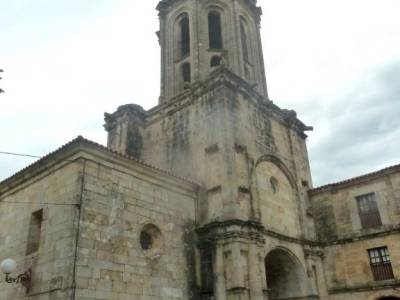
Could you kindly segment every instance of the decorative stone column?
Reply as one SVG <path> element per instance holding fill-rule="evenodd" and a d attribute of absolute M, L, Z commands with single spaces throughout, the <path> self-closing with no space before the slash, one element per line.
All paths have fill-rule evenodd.
<path fill-rule="evenodd" d="M 262 269 L 264 269 L 264 264 L 262 260 L 260 263 L 260 250 L 258 245 L 254 243 L 249 245 L 249 253 L 248 251 L 249 258 L 249 277 L 250 299 L 253 300 L 265 300 L 263 291 L 266 284 L 266 280 L 263 280 L 264 278 Z"/>
<path fill-rule="evenodd" d="M 225 278 L 224 261 L 223 244 L 221 243 L 217 243 L 215 247 L 215 258 L 214 262 L 215 278 L 215 296 L 216 300 L 226 300 L 226 291 Z"/>

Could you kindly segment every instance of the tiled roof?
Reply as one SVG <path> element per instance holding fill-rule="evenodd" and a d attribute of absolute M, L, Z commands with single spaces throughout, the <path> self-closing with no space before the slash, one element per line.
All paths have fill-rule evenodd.
<path fill-rule="evenodd" d="M 191 184 L 198 185 L 198 184 L 190 180 L 176 175 L 147 163 L 131 156 L 115 151 L 93 141 L 86 139 L 82 136 L 78 136 L 78 137 L 67 143 L 62 146 L 54 151 L 49 153 L 30 165 L 24 168 L 11 176 L 0 182 L 0 186 L 9 182 L 21 175 L 40 166 L 44 162 L 52 160 L 54 156 L 72 147 L 80 145 L 92 146 L 93 147 L 100 151 L 108 152 L 123 158 L 128 159 L 153 170 L 175 178 L 180 180 Z"/>
<path fill-rule="evenodd" d="M 307 192 L 311 195 L 313 195 L 333 190 L 347 187 L 366 182 L 384 176 L 397 172 L 400 172 L 400 163 L 380 170 L 359 176 L 351 178 L 338 182 L 325 185 L 310 190 Z"/>

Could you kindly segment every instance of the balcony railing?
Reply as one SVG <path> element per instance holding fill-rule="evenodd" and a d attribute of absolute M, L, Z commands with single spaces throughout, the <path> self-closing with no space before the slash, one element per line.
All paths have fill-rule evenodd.
<path fill-rule="evenodd" d="M 391 264 L 390 262 L 386 262 L 388 263 L 371 264 L 371 267 L 374 278 L 375 281 L 379 281 L 392 279 L 395 277 L 394 276 Z"/>
<path fill-rule="evenodd" d="M 364 229 L 377 228 L 381 226 L 382 224 L 379 212 L 377 210 L 376 212 L 372 212 L 360 214 L 360 217 L 363 230 Z"/>

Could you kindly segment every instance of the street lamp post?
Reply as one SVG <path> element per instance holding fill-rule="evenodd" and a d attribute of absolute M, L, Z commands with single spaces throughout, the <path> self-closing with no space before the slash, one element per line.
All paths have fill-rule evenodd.
<path fill-rule="evenodd" d="M 0 265 L 0 269 L 5 275 L 5 281 L 8 283 L 13 283 L 20 284 L 26 288 L 26 292 L 29 292 L 29 290 L 31 286 L 31 271 L 30 267 L 26 272 L 20 274 L 15 277 L 13 277 L 9 274 L 14 273 L 17 267 L 17 263 L 12 259 L 8 258 L 8 259 L 3 260 Z"/>

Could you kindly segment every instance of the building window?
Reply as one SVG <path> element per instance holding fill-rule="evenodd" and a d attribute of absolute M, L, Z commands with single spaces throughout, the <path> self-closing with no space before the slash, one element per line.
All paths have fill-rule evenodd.
<path fill-rule="evenodd" d="M 40 240 L 41 230 L 43 219 L 43 209 L 42 209 L 35 212 L 31 215 L 29 231 L 28 236 L 26 252 L 26 255 L 29 255 L 38 252 L 39 248 Z"/>
<path fill-rule="evenodd" d="M 213 11 L 209 13 L 208 17 L 209 37 L 209 48 L 212 49 L 216 49 L 221 50 L 223 47 L 222 39 L 221 18 L 220 14 L 217 12 Z"/>
<path fill-rule="evenodd" d="M 381 248 L 376 248 L 370 249 L 368 250 L 370 261 L 370 263 L 374 279 L 376 281 L 386 280 L 393 279 L 394 277 L 389 255 L 387 247 L 379 247 Z"/>
<path fill-rule="evenodd" d="M 211 59 L 210 63 L 210 67 L 215 67 L 221 65 L 221 57 L 219 56 L 213 56 Z"/>
<path fill-rule="evenodd" d="M 152 248 L 153 242 L 152 236 L 147 232 L 146 231 L 142 231 L 140 235 L 140 243 L 143 250 L 150 250 Z"/>
<path fill-rule="evenodd" d="M 180 20 L 179 23 L 179 29 L 180 33 L 179 40 L 179 45 L 180 53 L 179 58 L 182 58 L 190 54 L 190 32 L 189 17 L 185 14 L 183 15 L 182 15 Z"/>
<path fill-rule="evenodd" d="M 142 229 L 139 236 L 139 242 L 145 256 L 151 259 L 159 258 L 163 252 L 164 242 L 162 234 L 159 228 L 153 224 L 146 224 Z"/>
<path fill-rule="evenodd" d="M 214 286 L 214 282 L 213 265 L 212 250 L 211 248 L 201 249 L 201 281 L 202 293 L 211 294 L 213 293 Z"/>
<path fill-rule="evenodd" d="M 248 40 L 246 28 L 247 27 L 245 23 L 244 19 L 241 19 L 240 24 L 240 32 L 241 36 L 242 52 L 243 58 L 245 62 L 249 62 L 249 55 Z"/>
<path fill-rule="evenodd" d="M 191 81 L 191 67 L 190 63 L 184 63 L 181 68 L 182 74 L 182 78 L 184 83 L 190 83 Z"/>
<path fill-rule="evenodd" d="M 359 212 L 362 228 L 367 229 L 380 227 L 382 224 L 374 193 L 369 193 L 371 194 L 368 194 L 356 197 L 358 206 Z"/>

